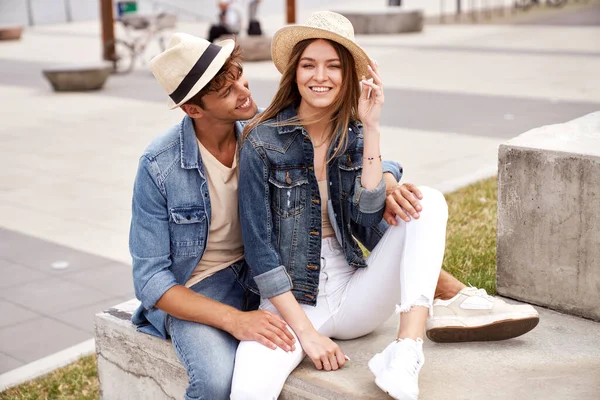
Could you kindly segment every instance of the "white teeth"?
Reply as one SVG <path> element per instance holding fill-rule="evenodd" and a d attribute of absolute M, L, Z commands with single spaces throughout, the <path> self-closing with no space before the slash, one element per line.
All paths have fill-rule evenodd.
<path fill-rule="evenodd" d="M 325 87 L 312 87 L 311 89 L 316 92 L 326 92 L 330 90 L 331 90 L 331 88 Z"/>
<path fill-rule="evenodd" d="M 236 108 L 245 108 L 249 106 L 250 104 L 250 98 L 247 98 L 245 102 Z"/>

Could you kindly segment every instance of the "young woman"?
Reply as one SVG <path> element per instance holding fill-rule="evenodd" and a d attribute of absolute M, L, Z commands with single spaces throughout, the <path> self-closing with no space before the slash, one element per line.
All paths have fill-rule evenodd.
<path fill-rule="evenodd" d="M 242 341 L 237 351 L 231 399 L 277 399 L 288 376 L 307 354 L 317 369 L 336 370 L 348 361 L 341 349 L 329 338 L 352 339 L 370 333 L 392 315 L 398 302 L 401 310 L 397 339 L 370 360 L 369 365 L 379 387 L 396 399 L 414 399 L 418 397 L 418 375 L 423 363 L 422 339 L 425 323 L 430 312 L 444 253 L 447 207 L 442 194 L 430 188 L 421 188 L 423 211 L 420 218 L 409 224 L 398 218 L 398 225 L 389 227 L 382 221 L 385 199 L 384 169 L 400 176 L 398 163 L 381 163 L 379 121 L 384 99 L 383 83 L 376 65 L 354 41 L 352 24 L 340 14 L 318 11 L 302 26 L 289 26 L 278 31 L 273 38 L 272 53 L 275 64 L 283 75 L 272 105 L 246 127 L 240 157 L 239 197 L 245 255 L 261 293 L 261 308 L 281 315 L 298 340 L 294 350 L 269 349 L 256 342 Z M 373 251 L 365 261 L 357 240 Z"/>

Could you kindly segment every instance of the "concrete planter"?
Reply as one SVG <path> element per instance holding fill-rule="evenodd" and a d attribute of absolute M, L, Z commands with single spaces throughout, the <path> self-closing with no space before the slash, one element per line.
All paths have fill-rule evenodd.
<path fill-rule="evenodd" d="M 104 63 L 96 64 L 80 64 L 64 65 L 52 67 L 43 70 L 43 74 L 50 82 L 55 91 L 85 91 L 98 90 L 102 88 L 111 72 L 111 65 Z"/>
<path fill-rule="evenodd" d="M 377 8 L 370 10 L 337 10 L 335 11 L 345 16 L 353 25 L 355 34 L 393 34 L 419 32 L 423 30 L 424 19 L 422 10 L 402 10 L 396 7 Z"/>
<path fill-rule="evenodd" d="M 19 26 L 14 26 L 10 27 L 0 27 L 0 41 L 11 40 L 20 40 L 23 31 L 23 27 Z"/>

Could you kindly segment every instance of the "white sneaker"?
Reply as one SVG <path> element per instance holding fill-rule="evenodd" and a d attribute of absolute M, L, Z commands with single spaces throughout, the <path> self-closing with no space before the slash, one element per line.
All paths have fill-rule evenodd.
<path fill-rule="evenodd" d="M 463 288 L 454 298 L 447 300 L 435 300 L 433 304 L 433 317 L 429 318 L 426 324 L 426 333 L 428 338 L 435 342 L 454 342 L 503 340 L 513 338 L 525 334 L 537 326 L 539 319 L 538 312 L 530 305 L 511 305 L 500 299 L 488 295 L 484 289 L 478 289 L 474 287 Z"/>
<path fill-rule="evenodd" d="M 424 363 L 424 356 L 422 348 L 423 342 L 421 338 L 415 341 L 411 339 L 403 339 L 394 341 L 384 349 L 381 353 L 377 353 L 368 363 L 370 370 L 376 377 L 375 382 L 377 386 L 393 398 L 399 400 L 417 400 L 419 392 L 418 381 L 419 373 Z"/>

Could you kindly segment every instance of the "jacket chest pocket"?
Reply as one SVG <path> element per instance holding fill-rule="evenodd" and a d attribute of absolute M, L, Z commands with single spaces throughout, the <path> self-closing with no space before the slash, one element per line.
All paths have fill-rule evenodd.
<path fill-rule="evenodd" d="M 341 156 L 338 160 L 338 165 L 340 172 L 340 177 L 341 181 L 340 184 L 343 197 L 346 198 L 351 197 L 354 191 L 355 183 L 362 176 L 363 159 L 362 158 L 363 152 L 353 152 L 351 153 L 347 153 Z"/>
<path fill-rule="evenodd" d="M 271 194 L 271 206 L 274 212 L 280 217 L 285 218 L 297 215 L 303 212 L 306 206 L 306 200 L 308 188 L 308 178 L 307 169 L 303 167 L 291 167 L 289 168 L 281 168 L 272 170 L 269 178 Z"/>
<path fill-rule="evenodd" d="M 199 255 L 204 244 L 206 236 L 206 214 L 203 207 L 179 207 L 170 209 L 170 218 L 169 223 L 171 246 L 172 255 L 186 257 L 193 257 Z"/>

